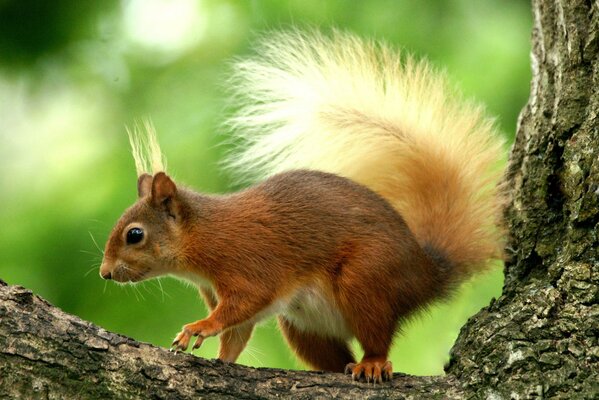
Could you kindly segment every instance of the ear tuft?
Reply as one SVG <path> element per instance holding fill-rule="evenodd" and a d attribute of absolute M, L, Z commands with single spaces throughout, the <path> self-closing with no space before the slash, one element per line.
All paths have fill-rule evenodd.
<path fill-rule="evenodd" d="M 146 173 L 144 173 L 138 177 L 137 183 L 138 197 L 141 198 L 146 196 L 151 193 L 152 185 L 152 180 L 153 180 L 152 176 Z"/>
<path fill-rule="evenodd" d="M 175 183 L 163 172 L 158 172 L 154 177 L 152 183 L 151 190 L 152 200 L 155 205 L 159 205 L 165 203 L 166 201 L 171 200 L 176 196 L 177 190 Z"/>

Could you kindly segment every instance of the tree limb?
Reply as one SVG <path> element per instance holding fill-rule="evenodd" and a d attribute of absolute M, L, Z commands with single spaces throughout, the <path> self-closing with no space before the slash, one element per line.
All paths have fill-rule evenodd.
<path fill-rule="evenodd" d="M 185 353 L 175 353 L 110 332 L 62 311 L 23 287 L 8 285 L 0 280 L 0 394 L 13 398 L 117 398 L 173 399 L 206 397 L 239 399 L 280 398 L 304 399 L 323 398 L 353 399 L 360 398 L 416 399 L 421 398 L 463 398 L 464 394 L 457 380 L 451 376 L 418 377 L 395 373 L 393 382 L 377 385 L 352 382 L 349 377 L 340 374 L 247 367 L 214 360 L 208 360 Z"/>

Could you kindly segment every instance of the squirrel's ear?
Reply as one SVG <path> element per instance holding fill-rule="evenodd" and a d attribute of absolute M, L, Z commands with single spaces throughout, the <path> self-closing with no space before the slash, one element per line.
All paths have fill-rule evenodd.
<path fill-rule="evenodd" d="M 137 186 L 138 194 L 139 198 L 144 197 L 149 194 L 152 188 L 152 176 L 146 173 L 145 173 L 141 175 L 140 175 L 137 182 Z"/>
<path fill-rule="evenodd" d="M 174 182 L 163 172 L 158 172 L 154 177 L 152 183 L 151 191 L 152 199 L 153 204 L 157 206 L 164 205 L 170 208 L 173 199 L 177 192 L 176 186 Z"/>

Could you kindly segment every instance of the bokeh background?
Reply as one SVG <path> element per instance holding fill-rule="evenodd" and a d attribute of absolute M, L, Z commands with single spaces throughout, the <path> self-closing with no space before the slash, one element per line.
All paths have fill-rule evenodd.
<path fill-rule="evenodd" d="M 124 128 L 145 117 L 152 117 L 169 163 L 169 172 L 179 181 L 206 192 L 221 193 L 234 190 L 233 179 L 218 168 L 227 134 L 220 124 L 228 110 L 226 80 L 232 58 L 250 53 L 253 38 L 270 30 L 305 26 L 323 28 L 337 27 L 390 42 L 432 62 L 438 68 L 443 69 L 464 93 L 485 103 L 510 141 L 513 137 L 519 112 L 527 100 L 530 76 L 529 57 L 531 14 L 528 1 L 460 0 L 443 1 L 245 0 L 53 0 L 0 0 L 0 279 L 28 287 L 62 309 L 111 330 L 160 346 L 168 346 L 182 325 L 207 315 L 195 288 L 169 278 L 126 287 L 103 281 L 98 277 L 101 250 L 115 220 L 136 199 L 136 176 Z M 391 357 L 395 370 L 415 374 L 441 374 L 452 344 L 465 320 L 501 293 L 502 273 L 500 264 L 493 271 L 466 284 L 452 300 L 413 318 L 396 340 Z M 260 326 L 239 362 L 247 365 L 292 368 L 302 368 L 286 348 L 272 319 Z M 214 358 L 218 340 L 210 339 L 195 354 Z"/>

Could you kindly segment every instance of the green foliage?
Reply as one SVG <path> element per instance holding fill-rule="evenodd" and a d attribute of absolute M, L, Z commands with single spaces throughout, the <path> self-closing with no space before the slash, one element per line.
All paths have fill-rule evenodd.
<path fill-rule="evenodd" d="M 122 211 L 135 200 L 135 170 L 129 151 L 124 126 L 151 115 L 169 162 L 169 172 L 179 181 L 209 193 L 232 191 L 231 177 L 219 170 L 218 162 L 226 148 L 226 131 L 220 124 L 227 110 L 227 70 L 233 57 L 251 52 L 252 38 L 269 30 L 292 26 L 338 27 L 394 43 L 420 56 L 426 56 L 467 94 L 484 102 L 509 137 L 514 136 L 517 114 L 526 101 L 530 73 L 528 65 L 530 17 L 526 1 L 436 1 L 424 2 L 377 0 L 356 2 L 307 0 L 273 1 L 216 0 L 139 1 L 89 3 L 82 18 L 72 12 L 59 13 L 57 8 L 39 7 L 36 2 L 0 1 L 0 21 L 9 21 L 0 30 L 0 169 L 4 172 L 0 178 L 0 279 L 27 286 L 61 308 L 111 330 L 161 346 L 167 346 L 183 324 L 203 317 L 207 313 L 194 288 L 168 278 L 127 287 L 104 282 L 97 276 L 102 249 L 111 228 Z M 452 343 L 466 319 L 501 293 L 502 275 L 499 265 L 491 274 L 473 280 L 448 304 L 440 305 L 410 322 L 398 337 L 392 355 L 396 370 L 420 374 L 440 374 Z M 239 362 L 250 365 L 299 368 L 274 327 L 274 320 L 260 326 Z M 218 340 L 210 339 L 197 354 L 213 358 Z M 59 9 L 76 10 L 80 2 L 61 0 Z"/>

